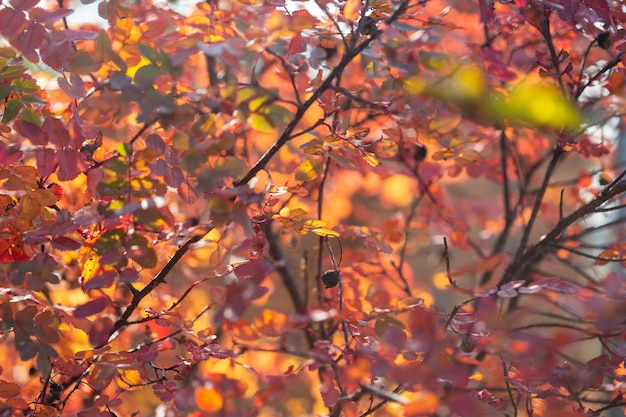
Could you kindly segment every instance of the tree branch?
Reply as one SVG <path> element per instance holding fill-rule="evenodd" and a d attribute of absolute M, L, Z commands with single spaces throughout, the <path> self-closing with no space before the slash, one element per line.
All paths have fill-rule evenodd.
<path fill-rule="evenodd" d="M 131 301 L 122 314 L 114 324 L 106 341 L 95 347 L 97 349 L 101 348 L 119 335 L 122 330 L 129 325 L 128 319 L 138 307 L 141 301 L 147 296 L 159 285 L 165 282 L 166 277 L 189 249 L 192 244 L 202 239 L 213 227 L 211 226 L 205 233 L 188 238 L 176 251 L 172 257 L 155 277 L 140 291 L 135 294 Z"/>
<path fill-rule="evenodd" d="M 594 213 L 596 209 L 609 200 L 622 193 L 626 192 L 626 180 L 621 180 L 626 174 L 625 170 L 613 181 L 597 196 L 592 200 L 567 216 L 562 218 L 546 236 L 530 248 L 525 252 L 521 253 L 511 262 L 500 280 L 499 285 L 516 280 L 521 278 L 528 279 L 522 276 L 527 272 L 530 266 L 539 262 L 543 259 L 545 250 L 556 242 L 559 237 L 567 228 L 588 215 Z"/>
<path fill-rule="evenodd" d="M 263 170 L 276 153 L 291 139 L 291 134 L 300 122 L 304 115 L 308 110 L 322 95 L 326 91 L 332 88 L 333 81 L 340 76 L 349 63 L 371 44 L 375 40 L 381 35 L 376 31 L 358 45 L 353 48 L 348 48 L 337 66 L 331 72 L 318 88 L 312 94 L 297 110 L 293 118 L 285 128 L 279 137 L 244 176 L 234 182 L 234 186 L 238 187 L 248 183 L 259 171 Z M 390 24 L 397 20 L 400 16 L 408 7 L 410 0 L 403 0 L 395 11 L 385 22 Z"/>

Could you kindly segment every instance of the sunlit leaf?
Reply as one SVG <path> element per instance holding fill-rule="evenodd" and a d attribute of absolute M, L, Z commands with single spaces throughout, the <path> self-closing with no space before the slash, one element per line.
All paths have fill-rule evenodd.
<path fill-rule="evenodd" d="M 396 156 L 399 148 L 397 143 L 393 140 L 388 139 L 384 139 L 374 143 L 373 150 L 377 157 L 381 159 L 390 159 Z"/>
<path fill-rule="evenodd" d="M 374 154 L 367 152 L 363 154 L 363 158 L 370 166 L 375 167 L 379 166 L 381 164 Z"/>
<path fill-rule="evenodd" d="M 551 84 L 545 83 L 537 83 L 523 82 L 516 86 L 510 94 L 509 102 L 504 106 L 499 106 L 503 116 L 513 122 L 521 122 L 528 123 L 535 126 L 542 126 L 558 128 L 576 129 L 583 120 L 579 110 L 575 108 L 569 100 L 563 96 L 560 90 Z"/>
<path fill-rule="evenodd" d="M 469 149 L 458 154 L 455 158 L 455 162 L 458 166 L 462 166 L 474 164 L 480 161 L 481 158 L 479 153 L 475 150 Z"/>
<path fill-rule="evenodd" d="M 254 113 L 249 116 L 249 123 L 252 128 L 258 132 L 265 133 L 269 134 L 274 132 L 275 128 L 270 122 L 268 118 L 264 114 Z"/>
<path fill-rule="evenodd" d="M 461 122 L 462 119 L 460 115 L 453 115 L 455 116 L 443 117 L 439 117 L 432 120 L 429 124 L 429 128 L 443 134 L 448 133 L 455 129 Z"/>
<path fill-rule="evenodd" d="M 407 94 L 412 95 L 418 95 L 424 91 L 426 87 L 426 81 L 420 76 L 416 75 L 408 78 L 403 81 L 404 90 Z"/>
<path fill-rule="evenodd" d="M 323 164 L 319 161 L 314 159 L 312 160 L 306 160 L 301 163 L 296 170 L 295 175 L 295 179 L 299 181 L 310 181 L 318 177 L 321 173 L 323 169 Z"/>
<path fill-rule="evenodd" d="M 200 387 L 195 390 L 194 396 L 196 404 L 201 410 L 212 413 L 217 412 L 222 409 L 224 403 L 224 399 L 221 392 L 217 389 L 212 387 Z"/>
<path fill-rule="evenodd" d="M 337 232 L 330 229 L 324 228 L 315 228 L 311 230 L 311 231 L 316 234 L 323 237 L 330 236 L 338 237 L 341 236 Z"/>
<path fill-rule="evenodd" d="M 17 384 L 10 382 L 5 381 L 0 379 L 0 398 L 13 398 L 19 395 L 21 391 L 21 387 Z"/>

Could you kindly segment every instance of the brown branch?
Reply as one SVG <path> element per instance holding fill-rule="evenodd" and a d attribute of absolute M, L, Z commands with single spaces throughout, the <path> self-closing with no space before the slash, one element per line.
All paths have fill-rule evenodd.
<path fill-rule="evenodd" d="M 370 394 L 382 399 L 382 404 L 376 408 L 378 409 L 388 402 L 395 402 L 401 404 L 406 404 L 409 402 L 403 397 L 398 394 L 402 388 L 398 387 L 392 391 L 388 391 L 373 385 L 363 384 L 354 392 L 340 397 L 337 403 L 333 408 L 332 412 L 329 417 L 339 417 L 341 414 L 343 404 L 350 402 L 357 402 L 365 395 Z M 367 413 L 362 415 L 368 415 Z"/>
<path fill-rule="evenodd" d="M 151 293 L 156 287 L 165 282 L 166 277 L 189 249 L 192 244 L 199 241 L 205 235 L 214 227 L 210 227 L 204 234 L 190 237 L 178 248 L 172 257 L 161 270 L 142 290 L 135 293 L 131 301 L 122 314 L 114 324 L 110 331 L 106 341 L 95 347 L 97 349 L 101 348 L 118 336 L 121 331 L 130 324 L 129 318 L 138 307 L 141 301 Z"/>
<path fill-rule="evenodd" d="M 267 219 L 262 225 L 263 232 L 267 240 L 268 249 L 270 255 L 277 264 L 277 269 L 280 275 L 284 285 L 289 293 L 296 312 L 301 313 L 306 311 L 306 304 L 299 290 L 295 273 L 293 271 L 289 265 L 286 255 L 283 250 L 282 246 L 278 239 L 277 235 L 273 232 L 272 227 L 273 220 Z"/>
<path fill-rule="evenodd" d="M 524 252 L 518 254 L 513 261 L 509 264 L 500 281 L 499 285 L 522 278 L 528 279 L 522 276 L 527 273 L 530 266 L 539 262 L 543 259 L 545 250 L 554 244 L 561 235 L 567 228 L 588 215 L 594 213 L 596 209 L 609 200 L 622 193 L 626 192 L 626 180 L 621 180 L 626 174 L 625 170 L 599 194 L 592 200 L 567 216 L 560 219 L 551 231 L 541 240 Z"/>
<path fill-rule="evenodd" d="M 336 78 L 340 77 L 347 65 L 364 50 L 375 40 L 380 36 L 379 32 L 375 32 L 358 45 L 353 48 L 348 48 L 337 66 L 331 72 L 318 88 L 312 94 L 297 110 L 293 118 L 285 128 L 279 137 L 243 177 L 234 182 L 234 186 L 238 187 L 248 183 L 257 173 L 264 169 L 269 162 L 274 156 L 291 138 L 291 134 L 300 122 L 304 115 L 308 110 L 322 95 L 326 91 L 332 88 L 332 85 Z M 403 0 L 391 16 L 386 20 L 386 24 L 390 24 L 397 20 L 408 7 L 410 0 Z"/>

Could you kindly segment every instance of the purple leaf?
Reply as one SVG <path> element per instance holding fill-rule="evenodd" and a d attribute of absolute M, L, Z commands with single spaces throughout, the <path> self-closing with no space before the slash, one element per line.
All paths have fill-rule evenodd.
<path fill-rule="evenodd" d="M 73 317 L 83 318 L 100 313 L 105 309 L 111 304 L 111 300 L 107 297 L 99 297 L 94 299 L 93 299 L 84 304 L 80 305 L 76 307 L 73 313 Z"/>
<path fill-rule="evenodd" d="M 93 322 L 88 332 L 89 340 L 92 346 L 99 347 L 105 345 L 107 342 L 114 325 L 113 321 L 108 317 L 102 317 Z"/>

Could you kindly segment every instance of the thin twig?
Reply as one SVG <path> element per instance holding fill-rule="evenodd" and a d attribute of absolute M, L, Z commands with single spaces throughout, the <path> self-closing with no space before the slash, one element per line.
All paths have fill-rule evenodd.
<path fill-rule="evenodd" d="M 106 341 L 95 347 L 97 349 L 101 348 L 119 335 L 122 330 L 129 325 L 128 319 L 138 307 L 141 301 L 151 293 L 156 287 L 165 282 L 166 277 L 189 249 L 192 244 L 199 241 L 204 236 L 212 230 L 212 225 L 203 235 L 196 235 L 189 238 L 179 247 L 171 258 L 156 276 L 140 291 L 135 294 L 131 301 L 122 314 L 113 325 L 109 333 Z"/>
<path fill-rule="evenodd" d="M 234 186 L 238 187 L 248 183 L 257 173 L 266 167 L 269 162 L 274 156 L 290 139 L 292 133 L 308 110 L 322 95 L 326 91 L 331 88 L 336 78 L 340 76 L 349 63 L 371 44 L 375 40 L 380 36 L 377 31 L 362 42 L 353 48 L 349 48 L 342 57 L 340 62 L 331 72 L 316 90 L 311 95 L 297 110 L 293 118 L 285 128 L 279 137 L 244 176 L 234 182 Z M 408 7 L 410 0 L 403 0 L 385 23 L 390 24 L 397 20 Z"/>

